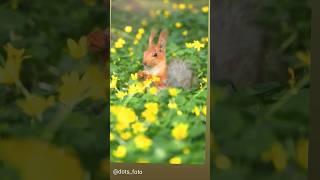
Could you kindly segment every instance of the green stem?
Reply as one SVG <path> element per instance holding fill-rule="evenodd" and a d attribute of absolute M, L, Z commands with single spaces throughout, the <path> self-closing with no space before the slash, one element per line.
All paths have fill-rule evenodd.
<path fill-rule="evenodd" d="M 51 140 L 54 136 L 56 132 L 62 123 L 65 119 L 67 115 L 71 112 L 74 106 L 72 105 L 61 105 L 58 112 L 54 118 L 48 125 L 45 129 L 43 133 L 43 138 L 46 140 Z"/>

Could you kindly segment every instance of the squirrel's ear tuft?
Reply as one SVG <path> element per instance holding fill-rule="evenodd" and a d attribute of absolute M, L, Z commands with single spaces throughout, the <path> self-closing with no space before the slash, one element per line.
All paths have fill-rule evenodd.
<path fill-rule="evenodd" d="M 168 36 L 168 31 L 166 30 L 162 30 L 159 37 L 158 44 L 161 49 L 165 50 L 166 45 Z"/>
<path fill-rule="evenodd" d="M 150 36 L 149 37 L 149 47 L 153 46 L 153 40 L 156 34 L 156 30 L 153 29 L 151 32 Z"/>

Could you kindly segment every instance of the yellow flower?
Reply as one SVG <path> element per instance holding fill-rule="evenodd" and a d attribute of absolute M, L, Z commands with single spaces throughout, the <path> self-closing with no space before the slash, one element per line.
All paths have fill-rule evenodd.
<path fill-rule="evenodd" d="M 124 29 L 124 31 L 128 33 L 132 32 L 132 26 L 126 26 Z"/>
<path fill-rule="evenodd" d="M 84 3 L 89 6 L 95 6 L 96 4 L 96 0 L 84 0 Z"/>
<path fill-rule="evenodd" d="M 133 133 L 136 134 L 142 133 L 146 131 L 146 128 L 143 123 L 137 122 L 133 124 L 132 125 Z"/>
<path fill-rule="evenodd" d="M 116 97 L 122 100 L 127 94 L 128 93 L 121 91 L 119 91 L 116 93 Z"/>
<path fill-rule="evenodd" d="M 39 96 L 30 94 L 23 100 L 18 100 L 17 103 L 19 107 L 21 107 L 24 112 L 28 115 L 34 117 L 41 117 L 42 114 L 46 109 L 54 104 L 54 98 L 52 97 L 46 98 Z"/>
<path fill-rule="evenodd" d="M 131 75 L 131 79 L 135 81 L 136 80 L 138 79 L 138 74 L 136 73 L 132 74 Z"/>
<path fill-rule="evenodd" d="M 138 74 L 136 73 L 132 74 L 131 75 L 131 79 L 135 81 L 136 80 L 138 79 Z"/>
<path fill-rule="evenodd" d="M 182 27 L 182 23 L 180 22 L 176 22 L 175 24 L 176 28 L 181 28 Z"/>
<path fill-rule="evenodd" d="M 202 108 L 202 112 L 206 117 L 207 112 L 207 108 L 208 107 L 204 106 Z"/>
<path fill-rule="evenodd" d="M 156 114 L 149 110 L 146 110 L 142 112 L 141 116 L 147 121 L 151 123 L 155 123 L 157 119 L 157 118 Z"/>
<path fill-rule="evenodd" d="M 157 114 L 159 110 L 158 104 L 156 103 L 146 103 L 145 105 L 145 109 L 142 113 L 141 116 L 144 117 L 145 120 L 151 123 L 154 123 L 157 119 Z"/>
<path fill-rule="evenodd" d="M 70 55 L 75 59 L 80 59 L 87 55 L 88 49 L 87 42 L 87 38 L 84 36 L 82 36 L 78 42 L 78 44 L 75 40 L 68 38 L 67 41 L 67 46 L 69 50 Z"/>
<path fill-rule="evenodd" d="M 164 16 L 167 18 L 172 14 L 167 10 L 164 11 Z"/>
<path fill-rule="evenodd" d="M 115 126 L 115 130 L 120 133 L 126 129 L 129 128 L 130 124 L 131 123 L 123 122 L 117 122 Z"/>
<path fill-rule="evenodd" d="M 111 48 L 110 51 L 110 52 L 114 54 L 115 52 L 116 54 L 116 49 L 115 48 Z"/>
<path fill-rule="evenodd" d="M 186 4 L 182 3 L 181 2 L 178 6 L 179 9 L 181 10 L 185 10 L 186 8 Z"/>
<path fill-rule="evenodd" d="M 121 139 L 125 140 L 125 141 L 129 140 L 132 136 L 132 133 L 128 132 L 122 132 L 120 135 Z"/>
<path fill-rule="evenodd" d="M 164 5 L 165 4 L 168 4 L 169 2 L 169 0 L 163 0 Z"/>
<path fill-rule="evenodd" d="M 110 141 L 114 141 L 115 139 L 115 135 L 114 134 L 110 132 L 110 136 L 109 134 L 110 138 L 109 136 L 110 140 Z"/>
<path fill-rule="evenodd" d="M 186 47 L 189 48 L 193 48 L 197 50 L 198 51 L 200 51 L 202 47 L 203 49 L 205 46 L 206 45 L 201 43 L 197 40 L 196 40 L 194 41 L 192 42 L 194 43 L 186 43 Z"/>
<path fill-rule="evenodd" d="M 144 34 L 145 30 L 143 28 L 139 28 L 138 31 L 139 34 Z"/>
<path fill-rule="evenodd" d="M 187 138 L 188 134 L 188 131 L 189 125 L 184 123 L 180 123 L 176 125 L 171 132 L 171 136 L 172 135 L 174 139 L 178 140 L 182 140 L 186 138 Z"/>
<path fill-rule="evenodd" d="M 193 46 L 196 50 L 197 48 L 197 51 L 200 51 L 201 48 L 205 48 L 203 47 L 206 46 L 198 41 L 194 41 Z"/>
<path fill-rule="evenodd" d="M 282 144 L 275 142 L 277 143 L 273 143 L 271 149 L 267 151 L 262 154 L 262 160 L 266 162 L 271 161 L 278 172 L 279 171 L 284 171 L 287 166 L 288 160 L 287 153 Z"/>
<path fill-rule="evenodd" d="M 193 48 L 193 43 L 186 43 L 186 47 L 189 48 Z"/>
<path fill-rule="evenodd" d="M 203 6 L 202 9 L 203 14 L 204 13 L 208 13 L 209 9 L 209 7 L 207 6 Z"/>
<path fill-rule="evenodd" d="M 204 37 L 200 39 L 202 40 L 201 41 L 205 43 L 209 42 L 209 41 L 208 37 Z"/>
<path fill-rule="evenodd" d="M 298 163 L 303 169 L 307 170 L 308 168 L 308 149 L 309 141 L 307 139 L 301 138 L 303 139 L 299 139 L 296 145 L 296 159 Z"/>
<path fill-rule="evenodd" d="M 182 32 L 183 37 L 184 36 L 187 36 L 188 35 L 188 31 L 186 30 Z"/>
<path fill-rule="evenodd" d="M 200 116 L 200 111 L 199 107 L 195 106 L 192 111 L 192 114 L 193 112 L 196 116 Z"/>
<path fill-rule="evenodd" d="M 134 40 L 133 44 L 136 45 L 140 42 L 138 40 Z"/>
<path fill-rule="evenodd" d="M 23 49 L 17 49 L 12 46 L 12 44 L 8 43 L 10 44 L 5 45 L 4 48 L 7 54 L 7 59 L 5 64 L 2 68 L 0 65 L 0 83 L 7 84 L 12 84 L 16 83 L 19 79 L 21 66 L 23 60 L 29 57 L 24 55 L 25 50 Z"/>
<path fill-rule="evenodd" d="M 80 79 L 80 75 L 76 72 L 74 71 L 69 74 L 64 75 L 62 78 L 62 82 L 63 84 L 58 88 L 59 94 L 59 99 L 62 103 L 70 105 L 74 104 L 83 98 L 84 95 L 87 89 L 85 89 L 81 80 Z"/>
<path fill-rule="evenodd" d="M 135 137 L 134 142 L 137 148 L 144 151 L 148 151 L 150 147 L 151 147 L 153 143 L 152 140 L 144 135 L 137 135 L 139 136 Z"/>
<path fill-rule="evenodd" d="M 110 89 L 115 89 L 117 85 L 118 77 L 114 75 L 112 75 L 110 83 Z"/>
<path fill-rule="evenodd" d="M 123 48 L 123 47 L 126 43 L 126 42 L 123 38 L 119 38 L 115 43 L 115 48 L 119 49 Z"/>
<path fill-rule="evenodd" d="M 113 151 L 113 156 L 120 159 L 125 157 L 127 154 L 127 148 L 124 146 L 123 145 L 119 145 L 116 150 Z"/>
<path fill-rule="evenodd" d="M 150 111 L 155 114 L 157 114 L 159 110 L 159 105 L 156 103 L 147 103 L 146 102 L 145 107 L 148 111 Z"/>
<path fill-rule="evenodd" d="M 171 101 L 170 101 L 168 105 L 168 108 L 171 109 L 177 109 L 178 107 L 176 103 Z"/>
<path fill-rule="evenodd" d="M 139 82 L 140 83 L 136 83 L 129 85 L 128 90 L 128 94 L 133 95 L 137 93 L 144 93 L 145 87 L 143 83 Z"/>
<path fill-rule="evenodd" d="M 59 148 L 48 143 L 47 142 L 33 139 L 8 139 L 2 138 L 0 141 L 0 158 L 4 163 L 9 165 L 15 169 L 19 174 L 19 179 L 28 180 L 58 180 L 85 179 L 86 176 L 84 171 L 79 160 L 74 153 L 66 148 Z M 51 172 L 49 177 L 47 172 Z M 0 179 L 6 179 L 5 177 Z"/>
<path fill-rule="evenodd" d="M 118 122 L 120 123 L 124 123 L 124 125 L 129 125 L 131 123 L 135 122 L 137 119 L 137 117 L 134 111 L 130 108 L 129 108 L 122 106 L 111 106 L 110 108 L 110 112 L 116 117 Z"/>
<path fill-rule="evenodd" d="M 182 111 L 178 110 L 177 113 L 178 116 L 182 116 L 183 112 L 182 114 Z"/>
<path fill-rule="evenodd" d="M 151 87 L 149 90 L 149 93 L 153 95 L 156 95 L 158 91 L 159 90 L 155 87 Z"/>
<path fill-rule="evenodd" d="M 138 40 L 140 40 L 142 38 L 142 34 L 138 33 L 138 35 L 137 33 L 135 38 Z"/>
<path fill-rule="evenodd" d="M 168 91 L 170 96 L 174 96 L 173 97 L 178 95 L 178 90 L 175 88 L 169 88 Z"/>
<path fill-rule="evenodd" d="M 90 65 L 92 66 L 89 66 L 81 79 L 81 83 L 83 88 L 83 90 L 86 96 L 90 97 L 93 99 L 98 99 L 103 98 L 101 99 L 106 99 L 106 94 L 108 87 L 108 86 L 105 82 L 104 74 L 100 68 L 97 67 L 99 66 Z"/>
<path fill-rule="evenodd" d="M 181 158 L 176 156 L 176 157 L 171 158 L 169 161 L 170 164 L 181 164 L 182 163 L 182 159 Z"/>
<path fill-rule="evenodd" d="M 215 159 L 215 164 L 217 168 L 223 170 L 227 170 L 231 168 L 232 164 L 232 163 L 228 156 L 221 154 L 219 154 Z"/>

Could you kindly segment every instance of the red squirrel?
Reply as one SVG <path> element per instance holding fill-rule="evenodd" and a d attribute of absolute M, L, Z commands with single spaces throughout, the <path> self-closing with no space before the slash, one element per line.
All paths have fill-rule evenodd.
<path fill-rule="evenodd" d="M 159 36 L 158 42 L 154 45 L 154 39 L 156 35 L 156 31 L 152 31 L 149 38 L 147 50 L 144 53 L 143 60 L 144 70 L 138 73 L 138 77 L 144 79 L 148 79 L 154 76 L 159 77 L 160 81 L 155 83 L 155 86 L 159 88 L 172 87 L 191 88 L 193 81 L 193 75 L 192 71 L 189 66 L 185 61 L 181 60 L 173 60 L 169 63 L 167 63 L 166 54 L 166 46 L 168 38 L 168 31 L 162 30 Z"/>

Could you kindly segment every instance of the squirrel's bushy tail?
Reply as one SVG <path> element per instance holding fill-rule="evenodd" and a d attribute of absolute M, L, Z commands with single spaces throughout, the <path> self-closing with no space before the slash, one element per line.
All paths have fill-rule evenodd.
<path fill-rule="evenodd" d="M 174 87 L 183 88 L 187 89 L 192 87 L 194 78 L 192 77 L 194 76 L 192 71 L 190 67 L 185 61 L 181 60 L 173 60 L 169 63 L 168 68 L 168 74 L 167 85 L 170 87 Z"/>

